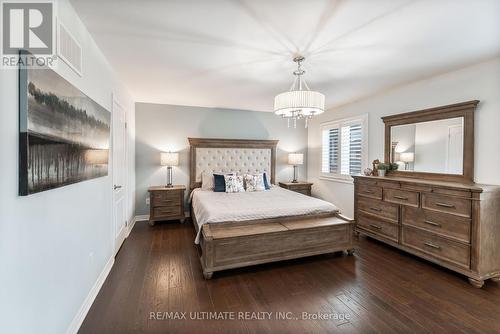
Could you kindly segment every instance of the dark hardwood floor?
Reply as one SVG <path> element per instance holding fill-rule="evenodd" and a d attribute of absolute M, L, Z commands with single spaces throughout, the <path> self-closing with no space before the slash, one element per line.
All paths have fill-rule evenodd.
<path fill-rule="evenodd" d="M 190 223 L 163 223 L 151 228 L 144 222 L 138 222 L 118 254 L 113 268 L 80 329 L 80 333 L 382 333 L 500 333 L 500 285 L 488 281 L 482 289 L 472 288 L 464 277 L 370 239 L 360 238 L 356 243 L 356 252 L 353 257 L 340 254 L 333 254 L 215 273 L 212 280 L 206 281 L 202 276 L 197 249 L 193 246 L 194 230 Z M 242 312 L 272 312 L 271 319 L 229 320 L 190 320 L 190 315 L 203 316 L 202 311 L 221 316 L 217 312 L 233 312 L 234 317 L 266 316 L 259 313 L 237 313 Z M 186 312 L 187 319 L 158 320 L 150 319 L 152 312 L 162 312 L 157 317 L 167 317 L 169 312 Z M 332 319 L 318 320 L 302 320 L 302 312 L 323 315 Z M 292 320 L 276 320 L 277 313 L 292 316 Z M 181 317 L 181 313 L 172 314 Z"/>

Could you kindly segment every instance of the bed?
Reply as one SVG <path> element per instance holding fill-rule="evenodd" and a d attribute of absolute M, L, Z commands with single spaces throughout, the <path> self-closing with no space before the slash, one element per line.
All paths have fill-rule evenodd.
<path fill-rule="evenodd" d="M 221 193 L 201 189 L 201 174 L 214 172 L 265 173 L 273 186 L 275 182 L 275 174 L 276 148 L 278 141 L 272 140 L 257 140 L 189 138 L 190 148 L 190 203 L 191 215 L 196 232 L 195 242 L 201 246 L 201 264 L 205 278 L 209 280 L 214 272 L 227 269 L 340 251 L 354 252 L 352 243 L 353 221 L 341 215 L 338 209 L 332 204 L 324 201 L 275 186 L 268 190 L 259 192 Z"/>

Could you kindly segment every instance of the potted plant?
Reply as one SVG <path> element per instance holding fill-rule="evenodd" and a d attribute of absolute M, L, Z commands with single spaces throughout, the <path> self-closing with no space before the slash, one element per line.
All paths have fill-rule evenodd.
<path fill-rule="evenodd" d="M 379 163 L 377 167 L 378 171 L 378 175 L 382 177 L 384 177 L 386 173 L 386 172 L 389 168 L 390 165 L 383 163 Z"/>
<path fill-rule="evenodd" d="M 389 163 L 391 164 L 387 164 L 389 165 L 389 169 L 387 170 L 393 171 L 398 170 L 399 166 L 397 163 Z"/>

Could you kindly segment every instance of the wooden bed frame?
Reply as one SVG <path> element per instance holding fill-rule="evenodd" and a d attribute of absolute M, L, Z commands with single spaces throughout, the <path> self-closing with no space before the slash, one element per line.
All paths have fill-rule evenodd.
<path fill-rule="evenodd" d="M 200 237 L 201 261 L 204 277 L 209 280 L 215 271 L 303 257 L 346 250 L 350 256 L 354 251 L 352 238 L 354 225 L 353 221 L 343 216 L 338 212 L 333 213 L 303 216 L 281 217 L 277 218 L 239 222 L 228 222 L 203 225 Z M 190 147 L 190 186 L 191 190 L 201 186 L 196 175 L 196 150 L 200 148 L 267 149 L 271 150 L 270 173 L 271 183 L 275 184 L 275 168 L 277 140 L 257 140 L 189 138 Z M 195 214 L 191 206 L 191 215 L 194 226 L 198 234 L 198 226 Z"/>

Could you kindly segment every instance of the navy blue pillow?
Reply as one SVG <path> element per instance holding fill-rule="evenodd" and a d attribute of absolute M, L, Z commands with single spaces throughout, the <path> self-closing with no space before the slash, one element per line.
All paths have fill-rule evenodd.
<path fill-rule="evenodd" d="M 270 186 L 267 179 L 267 173 L 264 173 L 263 176 L 264 185 L 266 190 L 270 190 Z"/>
<path fill-rule="evenodd" d="M 214 192 L 225 192 L 226 188 L 224 175 L 217 174 L 213 174 L 214 178 Z"/>

